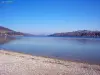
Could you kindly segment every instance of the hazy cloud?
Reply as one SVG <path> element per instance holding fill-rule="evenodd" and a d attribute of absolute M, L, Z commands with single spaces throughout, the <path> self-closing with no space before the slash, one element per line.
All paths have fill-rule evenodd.
<path fill-rule="evenodd" d="M 8 4 L 13 2 L 13 0 L 2 0 L 0 3 L 4 4 Z"/>

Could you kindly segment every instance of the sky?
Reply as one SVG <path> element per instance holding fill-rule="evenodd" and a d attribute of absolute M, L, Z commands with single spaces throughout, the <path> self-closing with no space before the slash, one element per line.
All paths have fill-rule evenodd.
<path fill-rule="evenodd" d="M 39 34 L 46 34 L 60 32 L 66 32 L 80 30 L 100 30 L 100 0 L 0 0 L 0 26 L 3 26 L 14 30 L 28 33 Z"/>

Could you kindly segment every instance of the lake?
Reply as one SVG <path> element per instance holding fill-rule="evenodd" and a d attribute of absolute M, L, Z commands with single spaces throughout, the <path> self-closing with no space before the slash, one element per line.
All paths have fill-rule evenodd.
<path fill-rule="evenodd" d="M 52 57 L 55 58 L 62 59 L 66 60 L 64 59 L 75 61 L 87 62 L 91 63 L 100 64 L 100 38 L 81 38 L 77 37 L 79 38 L 75 37 L 17 37 L 17 39 L 10 40 L 9 42 L 6 42 L 2 44 L 0 44 L 0 48 L 3 49 L 9 50 L 12 51 L 21 52 L 30 54 L 38 56 Z"/>

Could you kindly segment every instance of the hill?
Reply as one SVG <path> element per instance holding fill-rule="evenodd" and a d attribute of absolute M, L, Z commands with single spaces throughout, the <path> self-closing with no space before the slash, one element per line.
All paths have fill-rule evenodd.
<path fill-rule="evenodd" d="M 1 33 L 6 32 L 12 32 L 13 30 L 0 26 L 0 32 L 3 32 Z"/>
<path fill-rule="evenodd" d="M 1 36 L 5 35 L 14 36 L 28 36 L 33 34 L 29 34 L 20 32 L 15 31 L 5 27 L 0 26 L 0 34 Z"/>
<path fill-rule="evenodd" d="M 100 31 L 95 31 L 83 30 L 77 30 L 79 31 L 67 32 L 59 33 L 55 33 L 48 36 L 62 36 L 60 37 L 72 36 L 85 37 L 100 37 Z"/>

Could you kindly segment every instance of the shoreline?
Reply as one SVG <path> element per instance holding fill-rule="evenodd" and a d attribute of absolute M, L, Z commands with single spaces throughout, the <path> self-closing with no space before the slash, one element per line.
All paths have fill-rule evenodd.
<path fill-rule="evenodd" d="M 85 63 L 77 62 L 73 61 L 61 60 L 55 58 L 51 58 L 40 56 L 33 56 L 29 54 L 26 54 L 12 51 L 0 50 L 0 75 L 100 75 L 100 65 L 97 65 Z M 9 70 L 10 69 L 12 70 Z"/>
<path fill-rule="evenodd" d="M 14 51 L 10 50 L 8 50 L 2 49 L 2 51 L 10 52 L 23 54 L 32 56 L 39 57 L 47 58 L 52 59 L 64 61 L 68 61 L 72 62 L 81 63 L 92 65 L 99 65 L 100 67 L 100 63 L 96 63 L 84 61 L 78 60 L 69 59 L 65 59 L 53 57 L 45 56 L 33 55 L 29 53 L 19 52 Z"/>

